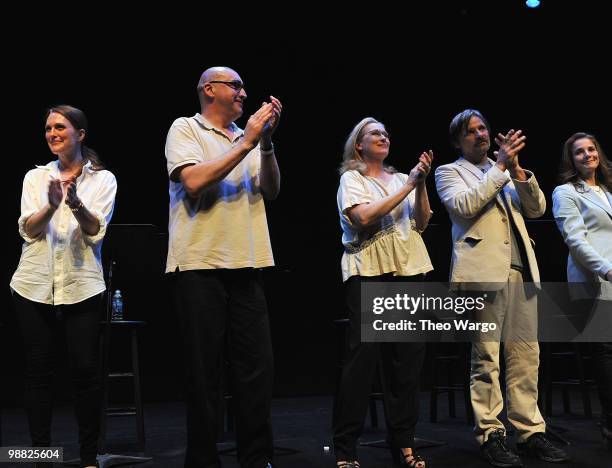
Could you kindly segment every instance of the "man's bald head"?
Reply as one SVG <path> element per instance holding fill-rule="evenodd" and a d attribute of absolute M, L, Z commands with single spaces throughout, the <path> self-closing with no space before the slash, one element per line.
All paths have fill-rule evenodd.
<path fill-rule="evenodd" d="M 217 66 L 209 68 L 203 72 L 199 80 L 197 88 L 197 92 L 201 107 L 201 111 L 203 115 L 208 114 L 207 109 L 215 115 L 223 115 L 225 119 L 235 120 L 241 116 L 243 111 L 243 103 L 247 96 L 243 88 L 242 80 L 239 74 L 231 68 L 222 66 Z"/>
<path fill-rule="evenodd" d="M 228 67 L 217 66 L 209 68 L 203 72 L 199 80 L 197 87 L 198 95 L 202 94 L 203 87 L 205 83 L 215 80 L 231 80 L 237 75 L 236 71 Z"/>

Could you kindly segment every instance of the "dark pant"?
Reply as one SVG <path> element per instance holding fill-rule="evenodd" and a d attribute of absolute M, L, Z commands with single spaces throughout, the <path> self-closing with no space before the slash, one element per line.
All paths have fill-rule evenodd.
<path fill-rule="evenodd" d="M 73 385 L 75 393 L 75 412 L 79 430 L 80 455 L 83 466 L 95 465 L 99 432 L 101 400 L 98 357 L 99 331 L 101 314 L 102 294 L 73 305 L 52 306 L 31 301 L 14 292 L 14 299 L 18 321 L 24 340 L 26 357 L 24 402 L 29 423 L 32 446 L 39 447 L 51 446 L 52 392 L 51 386 L 53 373 L 54 362 L 53 336 L 59 331 L 63 329 L 66 341 Z"/>
<path fill-rule="evenodd" d="M 233 270 L 199 270 L 176 273 L 176 309 L 183 340 L 186 376 L 187 438 L 186 468 L 220 467 L 216 446 L 219 422 L 222 417 L 222 379 L 226 358 L 230 365 L 230 384 L 236 419 L 236 436 L 240 466 L 250 468 L 262 468 L 272 459 L 273 453 L 270 411 L 273 380 L 273 357 L 266 303 L 259 271 L 250 269 Z M 227 342 L 228 356 L 223 354 Z"/>
<path fill-rule="evenodd" d="M 593 358 L 597 375 L 598 388 L 602 410 L 602 422 L 608 429 L 612 430 L 612 343 L 594 343 Z"/>
<path fill-rule="evenodd" d="M 593 342 L 593 367 L 595 372 L 602 411 L 602 424 L 612 431 L 612 343 L 608 342 Z M 573 324 L 581 331 L 585 329 L 593 318 L 592 311 L 596 310 L 600 311 L 609 312 L 612 310 L 612 301 L 606 301 L 601 303 L 596 299 L 583 299 L 572 302 L 572 304 L 575 315 Z"/>
<path fill-rule="evenodd" d="M 334 404 L 333 419 L 334 445 L 337 460 L 353 460 L 357 458 L 356 451 L 357 442 L 362 432 L 376 370 L 379 363 L 382 367 L 383 393 L 388 434 L 387 443 L 394 448 L 414 447 L 414 431 L 418 419 L 419 405 L 418 394 L 421 370 L 425 352 L 425 343 L 362 343 L 360 336 L 361 311 L 360 302 L 362 281 L 422 281 L 422 277 L 395 277 L 384 275 L 375 277 L 351 277 L 346 284 L 346 294 L 350 320 L 348 353 L 340 379 L 339 387 Z"/>

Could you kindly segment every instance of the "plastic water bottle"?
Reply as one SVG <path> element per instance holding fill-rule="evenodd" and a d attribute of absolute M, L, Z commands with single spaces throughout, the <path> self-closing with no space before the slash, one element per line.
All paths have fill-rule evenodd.
<path fill-rule="evenodd" d="M 118 288 L 114 293 L 112 299 L 112 314 L 111 321 L 123 321 L 123 301 L 121 292 Z"/>

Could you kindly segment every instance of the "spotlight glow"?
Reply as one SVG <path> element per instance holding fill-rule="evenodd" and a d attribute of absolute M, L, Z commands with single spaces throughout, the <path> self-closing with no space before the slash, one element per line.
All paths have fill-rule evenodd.
<path fill-rule="evenodd" d="M 540 0 L 527 0 L 526 3 L 527 7 L 532 8 L 536 8 L 540 6 Z"/>

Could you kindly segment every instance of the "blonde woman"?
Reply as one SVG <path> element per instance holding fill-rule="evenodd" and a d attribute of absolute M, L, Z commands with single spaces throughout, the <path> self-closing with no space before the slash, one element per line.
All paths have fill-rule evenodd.
<path fill-rule="evenodd" d="M 343 369 L 335 402 L 333 420 L 334 442 L 337 464 L 341 468 L 355 468 L 360 466 L 357 460 L 356 445 L 362 431 L 377 362 L 381 361 L 385 383 L 384 399 L 387 410 L 388 443 L 395 461 L 400 461 L 413 468 L 426 468 L 425 461 L 413 452 L 415 426 L 418 419 L 418 400 L 419 378 L 425 350 L 424 343 L 362 343 L 360 335 L 360 288 L 364 281 L 422 281 L 425 273 L 433 269 L 420 233 L 427 227 L 431 214 L 425 183 L 434 156 L 431 151 L 422 153 L 416 166 L 407 174 L 400 173 L 384 163 L 389 154 L 390 138 L 385 126 L 370 116 L 357 124 L 346 141 L 337 198 L 344 250 L 341 264 L 350 321 L 348 355 Z"/>

